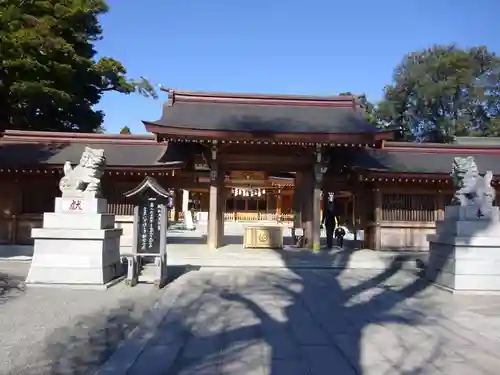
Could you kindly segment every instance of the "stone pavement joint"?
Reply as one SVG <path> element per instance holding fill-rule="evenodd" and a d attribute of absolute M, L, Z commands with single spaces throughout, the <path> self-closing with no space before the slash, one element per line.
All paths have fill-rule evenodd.
<path fill-rule="evenodd" d="M 176 301 L 180 298 L 183 291 L 182 286 L 189 282 L 191 278 L 189 274 L 184 277 L 174 281 L 165 291 L 162 297 L 156 304 L 143 318 L 141 323 L 133 330 L 128 338 L 117 350 L 94 374 L 95 375 L 127 374 L 136 364 L 136 360 L 138 362 L 136 368 L 145 364 L 141 357 L 149 358 L 153 355 L 159 354 L 158 348 L 167 347 L 174 349 L 178 342 L 177 337 L 169 337 L 170 333 L 168 330 L 166 335 L 157 336 L 157 331 L 162 332 L 161 328 L 166 328 L 162 323 L 168 319 L 169 312 L 174 308 Z M 169 356 L 170 350 L 164 355 L 159 355 L 164 366 L 170 366 L 176 356 Z M 170 346 L 164 342 L 160 341 L 158 346 L 154 343 L 165 336 L 171 339 Z M 146 374 L 146 369 L 150 369 L 151 365 L 143 368 L 142 373 Z M 153 352 L 149 351 L 143 352 L 146 347 L 149 349 L 153 348 Z"/>
<path fill-rule="evenodd" d="M 276 375 L 312 374 L 367 375 L 390 375 L 414 373 L 447 375 L 464 374 L 491 375 L 500 373 L 500 360 L 496 357 L 500 347 L 500 325 L 491 318 L 500 306 L 500 299 L 492 296 L 453 296 L 430 285 L 424 285 L 409 273 L 400 271 L 382 279 L 376 270 L 239 270 L 231 269 L 214 271 L 202 269 L 184 276 L 166 288 L 156 311 L 160 323 L 141 326 L 135 340 L 148 340 L 135 345 L 133 336 L 105 365 L 131 355 L 136 357 L 128 360 L 129 368 L 107 374 L 185 375 L 189 374 Z M 130 345 L 143 346 L 140 351 L 126 349 Z M 480 333 L 488 331 L 488 338 Z"/>

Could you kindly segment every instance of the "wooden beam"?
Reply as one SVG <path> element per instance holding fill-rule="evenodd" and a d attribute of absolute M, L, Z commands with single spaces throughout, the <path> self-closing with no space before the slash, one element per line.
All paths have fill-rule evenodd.
<path fill-rule="evenodd" d="M 143 121 L 147 131 L 153 133 L 158 134 L 168 141 L 180 142 L 185 141 L 189 142 L 193 140 L 211 142 L 214 140 L 219 140 L 223 143 L 238 142 L 253 144 L 259 144 L 296 145 L 308 147 L 326 146 L 333 145 L 358 147 L 359 145 L 374 146 L 379 138 L 392 138 L 393 131 L 378 133 L 301 133 L 285 132 L 275 133 L 255 131 L 211 130 L 207 129 L 196 129 L 181 127 L 173 127 L 158 125 L 154 123 Z"/>

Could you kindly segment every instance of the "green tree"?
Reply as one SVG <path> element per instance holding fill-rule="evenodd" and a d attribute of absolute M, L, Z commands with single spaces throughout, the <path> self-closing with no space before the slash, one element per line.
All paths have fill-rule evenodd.
<path fill-rule="evenodd" d="M 124 126 L 120 131 L 120 134 L 132 134 L 130 128 L 128 126 Z"/>
<path fill-rule="evenodd" d="M 102 38 L 102 29 L 97 18 L 109 10 L 105 0 L 2 0 L 0 4 L 0 122 L 1 128 L 80 132 L 102 131 L 103 112 L 93 109 L 105 91 L 116 91 L 127 94 L 134 92 L 156 98 L 156 92 L 146 79 L 134 80 L 126 78 L 126 70 L 120 62 L 106 56 L 96 61 L 94 43 Z"/>
<path fill-rule="evenodd" d="M 454 45 L 437 46 L 408 54 L 394 71 L 393 83 L 385 88 L 384 99 L 378 106 L 378 115 L 385 124 L 400 126 L 408 140 L 414 139 L 441 142 L 450 142 L 454 136 L 477 135 L 488 135 L 497 127 L 500 104 L 500 93 L 498 84 L 500 75 L 500 58 L 483 46 L 466 49 L 461 49 Z"/>
<path fill-rule="evenodd" d="M 357 97 L 359 103 L 364 111 L 365 119 L 370 123 L 378 127 L 382 126 L 379 120 L 376 106 L 371 102 L 367 100 L 366 94 L 356 95 L 350 92 L 343 92 L 338 95 L 341 96 L 350 96 Z"/>

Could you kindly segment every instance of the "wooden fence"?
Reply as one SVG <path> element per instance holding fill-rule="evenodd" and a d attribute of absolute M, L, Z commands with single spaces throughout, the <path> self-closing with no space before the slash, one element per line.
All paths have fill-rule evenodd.
<path fill-rule="evenodd" d="M 437 194 L 424 193 L 420 194 L 383 193 L 382 198 L 382 221 L 395 222 L 401 221 L 412 222 L 434 222 L 437 218 L 438 202 L 438 198 Z"/>

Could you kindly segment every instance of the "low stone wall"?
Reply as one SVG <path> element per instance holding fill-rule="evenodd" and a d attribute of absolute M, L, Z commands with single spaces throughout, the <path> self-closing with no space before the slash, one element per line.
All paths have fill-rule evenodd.
<path fill-rule="evenodd" d="M 381 222 L 380 233 L 381 249 L 388 250 L 428 250 L 429 247 L 426 235 L 435 233 L 435 229 L 436 227 L 434 222 L 424 223 L 426 222 Z"/>

